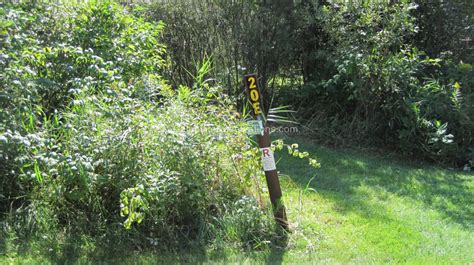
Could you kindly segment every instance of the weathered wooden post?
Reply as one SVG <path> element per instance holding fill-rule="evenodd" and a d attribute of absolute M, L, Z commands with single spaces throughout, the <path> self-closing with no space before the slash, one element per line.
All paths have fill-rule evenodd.
<path fill-rule="evenodd" d="M 268 188 L 269 194 L 273 209 L 275 220 L 284 228 L 288 231 L 288 223 L 285 208 L 282 199 L 282 193 L 279 181 L 278 173 L 276 167 L 276 165 L 271 147 L 271 139 L 269 133 L 269 128 L 267 127 L 265 115 L 263 109 L 261 93 L 258 87 L 257 74 L 244 75 L 244 84 L 245 84 L 249 100 L 251 104 L 251 112 L 254 119 L 255 120 L 260 123 L 263 128 L 263 134 L 257 134 L 257 141 L 262 152 L 262 162 Z"/>

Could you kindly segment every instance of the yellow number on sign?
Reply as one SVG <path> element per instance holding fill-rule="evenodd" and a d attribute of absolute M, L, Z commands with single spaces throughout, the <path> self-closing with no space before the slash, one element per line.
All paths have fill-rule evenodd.
<path fill-rule="evenodd" d="M 257 115 L 261 114 L 261 112 L 259 102 L 256 102 L 252 104 L 253 110 L 254 108 L 254 113 Z"/>
<path fill-rule="evenodd" d="M 255 78 L 253 77 L 249 77 L 248 80 L 250 83 L 249 88 L 256 88 L 255 82 Z"/>
<path fill-rule="evenodd" d="M 259 95 L 257 90 L 251 90 L 250 93 L 250 97 L 253 102 L 257 102 L 259 99 Z"/>

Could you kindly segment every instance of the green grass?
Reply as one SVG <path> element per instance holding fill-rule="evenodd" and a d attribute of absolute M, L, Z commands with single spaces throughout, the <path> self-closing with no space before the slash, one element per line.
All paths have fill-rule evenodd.
<path fill-rule="evenodd" d="M 400 161 L 386 156 L 365 154 L 361 151 L 348 151 L 334 150 L 313 145 L 300 140 L 300 149 L 311 153 L 317 157 L 322 167 L 315 171 L 306 164 L 306 160 L 295 159 L 281 152 L 278 167 L 281 171 L 282 188 L 292 231 L 284 245 L 264 251 L 253 251 L 243 252 L 229 248 L 225 249 L 220 252 L 205 250 L 197 252 L 184 251 L 179 253 L 145 253 L 137 252 L 125 257 L 117 257 L 117 261 L 134 264 L 159 263 L 167 264 L 175 262 L 188 263 L 241 263 L 245 264 L 262 263 L 293 263 L 297 264 L 318 262 L 333 263 L 384 263 L 465 264 L 474 262 L 474 234 L 473 227 L 474 174 L 455 171 L 451 171 L 429 166 Z M 47 261 L 30 256 L 23 256 L 19 259 L 0 257 L 0 263 L 43 263 Z M 87 259 L 81 260 L 77 263 L 90 263 Z"/>
<path fill-rule="evenodd" d="M 289 261 L 298 257 L 298 253 L 310 251 L 315 260 L 350 262 L 457 263 L 474 263 L 474 253 L 470 247 L 474 246 L 473 219 L 474 181 L 472 174 L 445 170 L 429 166 L 418 166 L 375 155 L 366 155 L 361 152 L 341 151 L 313 147 L 307 149 L 318 157 L 323 167 L 313 174 L 302 162 L 285 156 L 279 166 L 285 175 L 283 183 L 290 220 L 298 227 L 295 234 L 290 237 L 289 249 L 283 259 Z M 314 178 L 308 186 L 313 189 L 305 189 L 310 179 L 314 174 Z M 300 146 L 311 146 L 306 143 Z"/>

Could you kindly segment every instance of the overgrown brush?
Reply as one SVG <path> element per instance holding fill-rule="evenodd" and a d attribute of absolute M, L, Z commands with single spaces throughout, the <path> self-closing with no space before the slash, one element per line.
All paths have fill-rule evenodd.
<path fill-rule="evenodd" d="M 473 56 L 472 43 L 472 11 L 474 6 L 468 1 L 458 1 L 427 3 L 423 1 L 372 1 L 368 2 L 307 0 L 303 1 L 223 1 L 219 0 L 203 1 L 173 1 L 161 0 L 136 11 L 150 21 L 163 19 L 169 26 L 162 40 L 170 46 L 173 85 L 192 82 L 193 76 L 189 72 L 195 61 L 201 61 L 212 54 L 216 66 L 211 75 L 226 83 L 231 94 L 241 95 L 241 90 L 231 90 L 239 86 L 241 73 L 258 72 L 267 106 L 271 99 L 274 104 L 289 105 L 299 110 L 300 121 L 312 130 L 310 136 L 331 145 L 355 145 L 390 149 L 414 158 L 458 167 L 474 161 L 472 136 L 474 115 L 472 109 Z"/>
<path fill-rule="evenodd" d="M 0 147 L 0 253 L 11 255 L 23 249 L 37 254 L 46 252 L 59 259 L 72 255 L 87 255 L 92 253 L 110 255 L 108 245 L 114 245 L 118 252 L 123 245 L 138 248 L 169 248 L 197 243 L 203 245 L 214 242 L 228 242 L 251 247 L 268 244 L 275 235 L 274 224 L 269 213 L 261 209 L 252 197 L 255 193 L 254 181 L 262 176 L 258 153 L 248 140 L 245 123 L 236 117 L 234 104 L 217 88 L 212 88 L 202 82 L 192 90 L 183 86 L 173 91 L 160 76 L 167 63 L 164 47 L 158 42 L 163 25 L 148 23 L 132 15 L 115 3 L 98 1 L 74 6 L 29 4 L 7 5 L 1 9 L 1 38 Z"/>
<path fill-rule="evenodd" d="M 417 48 L 412 41 L 418 37 L 419 23 L 413 13 L 427 10 L 417 10 L 418 4 L 403 1 L 397 4 L 368 3 L 364 4 L 327 4 L 319 7 L 319 26 L 325 35 L 327 41 L 318 51 L 314 51 L 309 58 L 315 63 L 313 77 L 308 80 L 290 101 L 300 102 L 302 114 L 309 122 L 310 127 L 316 130 L 313 135 L 331 144 L 345 143 L 390 148 L 409 156 L 441 163 L 461 166 L 472 161 L 472 147 L 473 115 L 470 105 L 472 78 L 468 77 L 473 65 L 450 61 L 449 57 L 437 58 Z M 324 70 L 316 69 L 324 62 Z"/>

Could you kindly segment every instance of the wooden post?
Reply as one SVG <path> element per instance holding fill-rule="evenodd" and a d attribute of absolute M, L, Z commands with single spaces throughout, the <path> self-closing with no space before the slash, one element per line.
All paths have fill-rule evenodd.
<path fill-rule="evenodd" d="M 275 219 L 277 223 L 281 225 L 284 229 L 288 230 L 288 223 L 286 215 L 286 211 L 282 199 L 282 193 L 279 181 L 278 173 L 276 167 L 273 155 L 273 153 L 270 148 L 271 146 L 271 139 L 269 133 L 269 129 L 266 125 L 266 120 L 262 106 L 262 102 L 261 93 L 258 87 L 256 74 L 244 75 L 244 81 L 251 106 L 251 112 L 254 119 L 262 121 L 264 129 L 263 135 L 257 135 L 257 141 L 262 153 L 262 161 L 271 202 Z"/>

